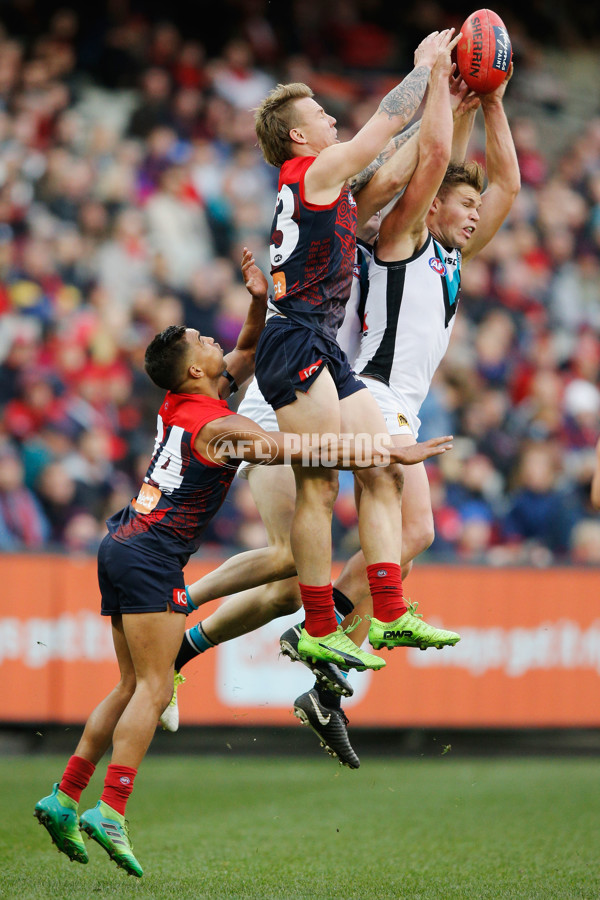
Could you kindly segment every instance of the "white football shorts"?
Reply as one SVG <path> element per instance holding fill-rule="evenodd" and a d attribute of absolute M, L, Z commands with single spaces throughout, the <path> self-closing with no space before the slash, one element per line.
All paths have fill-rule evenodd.
<path fill-rule="evenodd" d="M 258 424 L 266 431 L 280 431 L 275 411 L 267 402 L 259 389 L 256 378 L 252 378 L 244 397 L 237 410 L 238 414 L 246 416 Z M 253 463 L 242 461 L 237 469 L 237 477 L 247 479 L 249 468 Z"/>
<path fill-rule="evenodd" d="M 398 390 L 372 377 L 361 375 L 362 380 L 376 401 L 384 417 L 390 435 L 399 434 L 413 435 L 416 441 L 418 437 L 418 433 L 421 422 L 416 413 L 412 411 Z"/>

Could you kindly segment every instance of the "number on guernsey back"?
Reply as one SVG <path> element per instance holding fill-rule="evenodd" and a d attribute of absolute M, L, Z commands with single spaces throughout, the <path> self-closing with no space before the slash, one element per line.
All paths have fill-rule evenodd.
<path fill-rule="evenodd" d="M 160 449 L 160 454 L 154 464 L 151 474 L 151 478 L 160 488 L 163 493 L 170 493 L 181 485 L 183 478 L 183 462 L 181 452 L 181 446 L 184 429 L 179 426 L 171 426 L 168 438 L 163 446 L 165 430 L 161 415 L 158 415 L 157 434 L 154 451 L 154 457 Z"/>
<path fill-rule="evenodd" d="M 276 203 L 276 216 L 273 230 L 281 232 L 282 238 L 280 246 L 270 245 L 270 259 L 272 267 L 279 267 L 288 259 L 298 244 L 299 228 L 293 217 L 294 209 L 294 195 L 289 186 L 283 185 L 278 195 Z"/>

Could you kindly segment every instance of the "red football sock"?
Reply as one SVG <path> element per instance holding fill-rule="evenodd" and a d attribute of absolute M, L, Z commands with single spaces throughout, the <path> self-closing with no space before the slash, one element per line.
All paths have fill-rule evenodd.
<path fill-rule="evenodd" d="M 326 585 L 318 586 L 299 584 L 300 592 L 305 614 L 305 629 L 312 637 L 322 637 L 335 631 L 337 627 L 333 600 L 332 583 Z"/>
<path fill-rule="evenodd" d="M 70 759 L 66 767 L 58 788 L 78 803 L 82 792 L 87 786 L 95 770 L 95 765 L 85 758 L 73 755 Z"/>
<path fill-rule="evenodd" d="M 370 589 L 373 601 L 373 616 L 383 622 L 391 622 L 403 615 L 408 608 L 403 598 L 403 592 L 401 572 L 401 566 L 397 564 L 381 562 L 383 563 L 372 564 L 367 566 L 367 572 Z"/>
<path fill-rule="evenodd" d="M 109 764 L 107 771 L 103 792 L 100 799 L 122 815 L 124 815 L 126 804 L 133 789 L 133 783 L 138 770 L 132 767 Z"/>

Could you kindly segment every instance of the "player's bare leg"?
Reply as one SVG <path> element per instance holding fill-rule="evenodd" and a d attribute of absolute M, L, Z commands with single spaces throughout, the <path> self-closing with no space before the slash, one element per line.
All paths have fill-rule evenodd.
<path fill-rule="evenodd" d="M 121 675 L 120 683 L 100 703 L 89 716 L 82 736 L 63 774 L 61 781 L 56 783 L 51 794 L 41 799 L 36 805 L 34 814 L 40 823 L 44 825 L 58 849 L 73 861 L 87 863 L 88 855 L 79 827 L 78 807 L 81 794 L 91 778 L 97 764 L 111 744 L 115 726 L 135 691 L 135 673 L 123 631 L 122 619 L 119 615 L 112 617 L 112 635 Z"/>
<path fill-rule="evenodd" d="M 295 509 L 295 477 L 289 466 L 273 467 L 250 466 L 248 472 L 249 486 L 267 534 L 268 547 L 232 557 L 208 575 L 188 586 L 188 593 L 193 603 L 204 603 L 222 596 L 228 597 L 215 611 L 187 631 L 175 666 L 177 671 L 197 654 L 215 645 L 255 630 L 275 618 L 292 613 L 300 608 L 301 602 L 290 542 L 290 531 Z M 264 580 L 255 586 L 257 565 Z M 173 730 L 170 725 L 163 723 L 167 730 Z"/>
<path fill-rule="evenodd" d="M 424 463 L 419 463 L 415 465 L 403 467 L 404 481 L 402 496 L 402 565 L 403 569 L 411 562 L 431 546 L 434 538 L 434 526 L 429 481 Z M 393 436 L 395 443 L 405 446 L 412 444 L 415 440 L 411 434 Z"/>
<path fill-rule="evenodd" d="M 337 493 L 337 474 L 334 469 L 304 466 L 295 468 L 296 486 L 296 503 L 290 538 L 305 614 L 305 623 L 298 645 L 298 654 L 305 660 L 330 662 L 343 668 L 376 669 L 383 667 L 383 660 L 356 648 L 344 633 L 337 629 L 331 582 L 332 544 L 331 530 L 333 506 Z M 276 411 L 280 430 L 309 436 L 340 433 L 340 404 L 334 382 L 328 370 L 324 367 L 306 393 L 296 391 L 296 401 Z"/>
<path fill-rule="evenodd" d="M 170 696 L 173 676 L 173 662 L 185 628 L 185 615 L 169 611 L 122 615 L 123 636 L 135 675 L 135 689 L 114 729 L 112 758 L 107 773 L 101 798 L 95 807 L 84 812 L 80 819 L 80 828 L 102 846 L 113 860 L 130 874 L 139 877 L 144 873 L 135 857 L 124 816 L 126 803 L 133 786 L 138 767 L 143 759 L 155 733 L 156 723 Z"/>
<path fill-rule="evenodd" d="M 188 586 L 188 595 L 196 607 L 223 596 L 229 597 L 242 591 L 296 575 L 296 569 L 290 545 L 290 530 L 294 515 L 296 492 L 295 478 L 291 467 L 250 466 L 248 473 L 248 483 L 267 533 L 268 547 L 241 553 L 230 558 L 210 573 Z"/>
<path fill-rule="evenodd" d="M 257 579 L 254 553 L 244 553 L 230 559 L 213 572 L 187 587 L 193 603 L 203 603 L 216 599 L 224 593 L 223 585 L 240 592 L 228 597 L 214 612 L 186 632 L 175 664 L 176 674 L 171 699 L 159 719 L 163 729 L 174 733 L 179 728 L 178 688 L 186 679 L 180 674 L 183 667 L 198 655 L 215 646 L 256 629 L 277 617 L 287 615 L 300 609 L 301 601 L 297 577 L 280 579 L 283 572 L 296 572 L 291 550 L 290 533 L 295 509 L 296 487 L 294 474 L 290 467 L 269 467 L 251 466 L 248 470 L 249 486 L 267 533 L 268 547 L 260 551 L 261 573 L 267 583 L 254 588 L 250 587 Z M 343 694 L 351 695 L 352 688 L 337 667 L 328 663 L 308 664 L 321 683 L 337 685 Z M 282 651 L 295 660 L 301 659 L 296 652 L 299 629 L 295 629 L 282 644 Z"/>
<path fill-rule="evenodd" d="M 428 625 L 404 600 L 401 571 L 401 544 L 398 538 L 402 533 L 402 514 L 401 510 L 402 474 L 399 466 L 385 468 L 359 470 L 354 474 L 361 490 L 358 512 L 360 541 L 366 564 L 373 603 L 373 613 L 369 630 L 369 642 L 377 649 L 381 647 L 410 646 L 425 649 L 432 646 L 439 647 L 455 644 L 460 639 L 458 634 L 441 630 Z M 383 416 L 373 397 L 366 390 L 352 395 L 341 401 L 342 431 L 352 433 L 366 432 L 374 436 L 386 434 L 387 430 Z"/>
<path fill-rule="evenodd" d="M 202 628 L 207 638 L 216 645 L 253 631 L 278 617 L 288 615 L 300 609 L 301 601 L 297 578 L 293 577 L 245 591 L 228 598 L 214 613 L 202 620 Z"/>
<path fill-rule="evenodd" d="M 295 511 L 291 529 L 291 545 L 300 584 L 320 585 L 329 583 L 331 577 L 331 559 L 332 549 L 331 528 L 333 505 L 337 496 L 338 484 L 337 471 L 332 468 L 310 467 L 296 467 L 294 471 L 296 483 Z M 327 369 L 323 369 L 307 393 L 296 392 L 296 401 L 276 411 L 280 430 L 307 435 L 331 433 L 338 434 L 340 425 L 339 402 L 333 380 Z"/>
<path fill-rule="evenodd" d="M 136 676 L 136 686 L 132 697 L 114 729 L 112 764 L 137 768 L 141 762 L 154 736 L 157 721 L 171 694 L 174 659 L 180 646 L 185 627 L 186 616 L 166 610 L 160 613 L 129 614 L 123 616 L 123 628 Z"/>
<path fill-rule="evenodd" d="M 135 671 L 124 633 L 122 615 L 111 616 L 113 642 L 120 673 L 120 680 L 116 687 L 101 701 L 88 718 L 83 733 L 75 750 L 75 754 L 97 764 L 112 743 L 115 727 L 134 693 L 136 684 Z"/>
<path fill-rule="evenodd" d="M 239 554 L 187 588 L 194 604 L 206 603 L 221 596 L 223 583 L 241 592 L 228 597 L 218 609 L 201 621 L 201 631 L 190 629 L 200 646 L 180 660 L 177 671 L 199 652 L 249 632 L 280 616 L 285 616 L 299 608 L 301 604 L 296 578 L 274 581 L 280 571 L 295 570 L 289 537 L 295 502 L 295 479 L 290 467 L 275 468 L 254 466 L 250 468 L 248 480 L 257 508 L 266 528 L 269 546 L 258 551 Z M 428 480 L 424 465 L 404 467 L 403 514 L 402 577 L 406 579 L 412 558 L 429 546 L 433 538 L 433 523 Z M 354 606 L 356 612 L 363 616 L 373 612 L 363 553 L 360 549 L 345 564 L 334 585 Z M 270 560 L 261 571 L 268 583 L 254 589 L 245 590 L 255 579 L 253 559 L 254 552 L 262 554 L 262 560 Z M 369 622 L 348 635 L 360 646 L 366 636 Z M 415 442 L 411 435 L 395 437 L 407 445 Z M 343 623 L 346 628 L 354 619 L 350 616 Z M 357 490 L 357 507 L 360 501 L 360 490 Z M 203 635 L 208 639 L 205 647 Z"/>
<path fill-rule="evenodd" d="M 403 583 L 411 571 L 413 560 L 431 545 L 434 535 L 433 518 L 428 477 L 423 462 L 415 465 L 403 467 L 404 481 L 401 500 L 402 524 L 401 574 Z M 369 620 L 364 617 L 372 615 L 372 601 L 366 571 L 366 565 L 363 553 L 360 549 L 347 561 L 334 585 L 354 602 L 354 610 L 341 622 L 344 628 L 349 627 L 357 615 L 361 618 L 361 622 L 349 635 L 360 647 L 368 635 Z M 410 435 L 396 435 L 394 440 L 405 445 L 414 444 L 414 437 Z M 359 509 L 361 489 L 357 485 L 356 496 L 356 504 Z"/>

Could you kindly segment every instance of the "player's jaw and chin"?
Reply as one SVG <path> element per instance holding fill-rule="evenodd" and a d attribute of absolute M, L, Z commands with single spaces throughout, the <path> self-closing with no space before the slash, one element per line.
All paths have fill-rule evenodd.
<path fill-rule="evenodd" d="M 440 244 L 447 249 L 455 249 L 463 250 L 477 229 L 477 222 L 472 220 L 470 216 L 465 214 L 464 206 L 460 205 L 455 213 L 453 205 L 443 202 L 438 213 L 429 224 L 429 230 Z"/>

